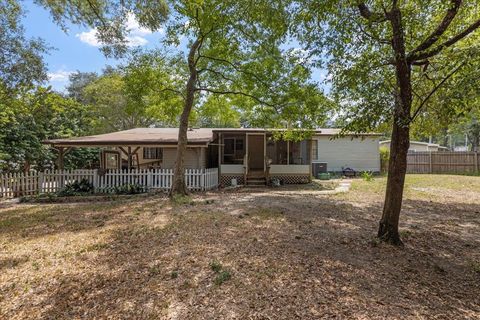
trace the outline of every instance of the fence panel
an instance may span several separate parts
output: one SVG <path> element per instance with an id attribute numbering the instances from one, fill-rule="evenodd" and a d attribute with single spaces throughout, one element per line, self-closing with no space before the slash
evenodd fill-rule
<path id="1" fill-rule="evenodd" d="M 174 173 L 172 169 L 149 169 L 115 170 L 110 170 L 100 175 L 98 170 L 91 170 L 81 169 L 79 170 L 48 170 L 44 172 L 12 173 L 0 174 L 0 198 L 8 198 L 45 193 L 52 193 L 60 191 L 68 184 L 85 179 L 94 186 L 95 192 L 102 193 L 109 193 L 114 192 L 115 187 L 123 186 L 128 184 L 144 186 L 147 190 L 165 191 L 169 190 L 172 184 Z M 185 179 L 188 189 L 194 191 L 201 191 L 214 189 L 218 187 L 218 168 L 212 168 L 208 169 L 186 169 L 185 174 Z"/>
<path id="2" fill-rule="evenodd" d="M 479 173 L 480 156 L 478 152 L 410 152 L 407 157 L 407 173 L 456 173 L 460 174 L 469 173 Z"/>

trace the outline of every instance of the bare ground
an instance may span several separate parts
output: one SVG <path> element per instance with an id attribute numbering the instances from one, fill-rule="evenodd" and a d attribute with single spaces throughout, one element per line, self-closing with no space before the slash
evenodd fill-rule
<path id="1" fill-rule="evenodd" d="M 73 319 L 77 318 L 140 319 L 317 319 L 326 318 L 385 319 L 480 319 L 480 177 L 414 175 L 408 177 L 401 227 L 405 248 L 398 248 L 378 243 L 374 237 L 381 209 L 385 179 L 379 178 L 372 182 L 355 180 L 349 193 L 337 195 L 323 195 L 313 186 L 229 191 L 195 195 L 192 202 L 172 204 L 163 197 L 141 198 L 114 203 L 37 205 L 10 205 L 0 210 L 0 319 Z"/>

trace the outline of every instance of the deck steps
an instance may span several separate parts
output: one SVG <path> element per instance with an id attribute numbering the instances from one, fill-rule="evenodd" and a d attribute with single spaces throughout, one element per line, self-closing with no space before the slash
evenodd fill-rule
<path id="1" fill-rule="evenodd" d="M 266 178 L 265 176 L 261 177 L 257 176 L 247 176 L 246 183 L 247 186 L 266 186 Z"/>

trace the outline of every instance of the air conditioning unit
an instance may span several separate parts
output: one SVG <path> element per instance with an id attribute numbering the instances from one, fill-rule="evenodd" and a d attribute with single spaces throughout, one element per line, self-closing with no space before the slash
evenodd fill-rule
<path id="1" fill-rule="evenodd" d="M 319 162 L 317 163 L 312 163 L 312 173 L 314 177 L 319 177 L 317 176 L 321 173 L 326 173 L 327 171 L 327 163 L 323 162 Z"/>

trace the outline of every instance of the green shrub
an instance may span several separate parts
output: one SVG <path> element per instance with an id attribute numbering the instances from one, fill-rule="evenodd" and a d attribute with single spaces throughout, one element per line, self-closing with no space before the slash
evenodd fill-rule
<path id="1" fill-rule="evenodd" d="M 219 263 L 219 262 L 215 260 L 210 262 L 210 266 L 211 270 L 217 273 L 221 271 L 222 267 L 221 263 Z"/>
<path id="2" fill-rule="evenodd" d="M 217 275 L 214 281 L 214 282 L 216 285 L 220 285 L 224 283 L 224 282 L 228 280 L 232 277 L 230 272 L 227 270 L 223 270 Z"/>
<path id="3" fill-rule="evenodd" d="M 369 171 L 363 171 L 361 174 L 362 179 L 365 181 L 369 182 L 374 180 L 373 175 L 373 173 Z"/>
<path id="4" fill-rule="evenodd" d="M 388 168 L 388 164 L 390 155 L 390 150 L 386 147 L 382 147 L 379 149 L 380 153 L 381 171 L 383 173 L 387 172 Z"/>
<path id="5" fill-rule="evenodd" d="M 85 194 L 89 193 L 93 193 L 94 189 L 93 185 L 88 179 L 84 178 L 80 181 L 76 180 L 71 183 L 66 184 L 64 188 L 57 193 L 60 196 L 71 196 Z"/>
<path id="6" fill-rule="evenodd" d="M 129 194 L 129 195 L 133 194 L 137 194 L 144 193 L 147 191 L 146 189 L 143 185 L 137 184 L 125 184 L 120 186 L 116 186 L 113 188 L 113 192 L 116 194 Z"/>

